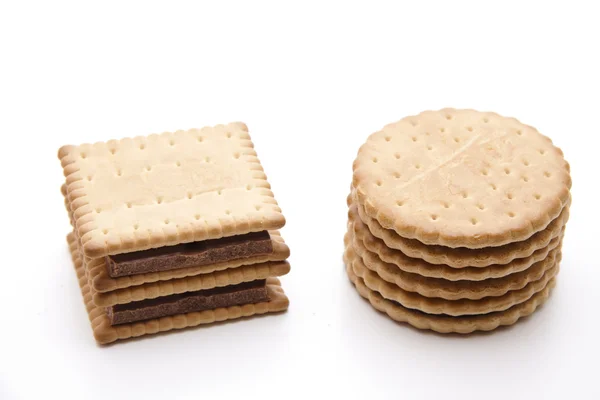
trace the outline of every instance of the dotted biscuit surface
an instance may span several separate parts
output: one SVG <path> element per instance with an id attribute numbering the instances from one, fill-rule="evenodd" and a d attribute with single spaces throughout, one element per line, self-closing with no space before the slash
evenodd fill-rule
<path id="1" fill-rule="evenodd" d="M 110 254 L 136 251 L 188 242 L 211 239 L 256 231 L 278 229 L 284 225 L 285 220 L 273 196 L 245 125 L 240 122 L 226 125 L 166 133 L 77 146 L 63 146 L 58 153 L 66 179 L 66 194 L 73 214 L 74 226 L 82 243 L 84 254 L 89 257 L 100 257 Z"/>
<path id="2" fill-rule="evenodd" d="M 254 315 L 284 311 L 288 308 L 289 302 L 277 278 L 267 278 L 267 285 L 268 295 L 271 301 L 265 302 L 189 313 L 134 323 L 111 326 L 104 307 L 96 306 L 93 300 L 95 292 L 88 282 L 81 256 L 76 249 L 71 248 L 71 254 L 80 287 L 96 341 L 100 344 L 107 344 L 119 340 L 173 330 L 186 328 L 216 322 L 247 317 Z"/>
<path id="3" fill-rule="evenodd" d="M 398 121 L 371 135 L 360 149 L 353 166 L 353 185 L 356 190 L 356 197 L 368 216 L 377 221 L 383 228 L 393 230 L 401 237 L 417 240 L 428 245 L 475 248 L 498 246 L 527 239 L 536 232 L 541 231 L 558 216 L 568 200 L 571 183 L 569 167 L 561 151 L 535 129 L 512 118 L 506 118 L 494 113 L 484 113 L 471 110 L 444 109 L 437 111 L 428 111 Z"/>
<path id="4" fill-rule="evenodd" d="M 502 296 L 488 297 L 477 300 L 464 299 L 456 300 L 449 300 L 425 297 L 413 292 L 408 292 L 395 285 L 384 280 L 376 273 L 368 269 L 351 248 L 346 248 L 345 259 L 348 264 L 352 266 L 352 270 L 356 276 L 360 277 L 368 288 L 381 294 L 384 298 L 400 303 L 403 307 L 418 310 L 430 314 L 444 314 L 450 316 L 458 316 L 484 314 L 505 310 L 517 304 L 524 302 L 536 293 L 544 289 L 549 281 L 557 275 L 559 269 L 558 262 L 552 262 L 539 280 L 528 283 L 525 287 L 519 290 L 509 292 Z"/>
<path id="5" fill-rule="evenodd" d="M 499 278 L 494 278 L 476 281 L 461 280 L 457 281 L 451 281 L 444 279 L 427 277 L 417 273 L 407 272 L 399 268 L 396 264 L 384 262 L 378 255 L 369 251 L 363 246 L 361 241 L 356 239 L 350 230 L 347 235 L 351 248 L 362 261 L 365 266 L 380 276 L 383 280 L 396 285 L 405 291 L 414 292 L 426 297 L 441 298 L 448 300 L 468 299 L 476 300 L 492 296 L 502 296 L 508 292 L 522 289 L 529 283 L 541 279 L 544 273 L 553 265 L 560 250 L 560 245 L 553 249 L 543 258 L 522 271 Z"/>
<path id="6" fill-rule="evenodd" d="M 427 329 L 442 333 L 455 333 L 466 334 L 478 331 L 490 331 L 502 326 L 512 325 L 522 318 L 531 314 L 548 299 L 551 290 L 556 284 L 555 278 L 551 279 L 545 288 L 535 294 L 528 300 L 503 311 L 480 315 L 453 317 L 449 316 L 428 314 L 406 308 L 395 302 L 383 298 L 379 293 L 368 288 L 362 279 L 354 274 L 350 265 L 347 264 L 346 269 L 349 279 L 355 286 L 359 294 L 370 302 L 375 309 L 386 314 L 392 319 L 398 322 L 405 322 L 418 329 Z"/>

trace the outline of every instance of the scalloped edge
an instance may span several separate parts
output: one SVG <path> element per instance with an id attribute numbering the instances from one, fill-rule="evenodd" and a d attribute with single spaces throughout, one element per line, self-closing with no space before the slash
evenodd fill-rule
<path id="1" fill-rule="evenodd" d="M 428 298 L 412 292 L 408 292 L 395 285 L 384 280 L 364 265 L 359 257 L 355 254 L 351 248 L 347 248 L 344 254 L 344 261 L 352 266 L 354 274 L 361 278 L 368 288 L 379 293 L 384 298 L 400 303 L 403 307 L 417 310 L 429 314 L 442 314 L 452 316 L 479 315 L 494 312 L 503 311 L 517 304 L 524 302 L 547 285 L 548 281 L 555 277 L 559 270 L 559 263 L 555 262 L 551 267 L 547 269 L 541 279 L 531 282 L 522 289 L 509 292 L 503 296 L 493 297 L 488 297 L 478 300 L 463 299 L 459 300 L 446 300 L 438 298 Z"/>
<path id="2" fill-rule="evenodd" d="M 396 322 L 406 323 L 420 330 L 430 330 L 440 333 L 449 333 L 468 334 L 478 331 L 491 331 L 501 326 L 513 325 L 520 319 L 531 315 L 542 305 L 546 302 L 549 297 L 551 290 L 556 284 L 556 278 L 551 279 L 547 286 L 541 291 L 534 295 L 527 301 L 512 307 L 504 311 L 481 315 L 456 317 L 432 315 L 409 309 L 391 301 L 385 299 L 378 293 L 367 288 L 363 281 L 352 272 L 350 267 L 346 265 L 346 271 L 349 279 L 355 287 L 359 295 L 366 299 L 374 309 L 383 313 Z"/>
<path id="3" fill-rule="evenodd" d="M 550 251 L 547 256 L 534 263 L 528 268 L 520 272 L 514 273 L 503 277 L 477 281 L 451 281 L 441 278 L 430 278 L 414 273 L 404 271 L 395 264 L 387 263 L 380 259 L 378 255 L 367 250 L 355 236 L 354 238 L 350 230 L 344 242 L 353 249 L 357 256 L 361 258 L 364 265 L 385 281 L 396 285 L 405 291 L 417 293 L 425 297 L 434 298 L 441 298 L 447 300 L 458 300 L 462 299 L 479 300 L 488 297 L 495 297 L 502 296 L 511 291 L 523 289 L 528 283 L 540 280 L 546 271 L 558 258 L 562 257 L 560 244 Z"/>
<path id="4" fill-rule="evenodd" d="M 528 257 L 516 258 L 505 264 L 494 264 L 484 267 L 470 267 L 454 268 L 444 264 L 432 264 L 422 259 L 408 257 L 399 250 L 388 248 L 380 239 L 373 236 L 368 231 L 362 232 L 355 222 L 348 221 L 348 233 L 352 234 L 354 247 L 365 250 L 375 255 L 384 263 L 395 265 L 399 270 L 429 278 L 450 281 L 481 281 L 491 279 L 497 279 L 526 270 L 536 263 L 546 258 L 550 252 L 562 244 L 562 240 L 564 236 L 564 228 L 560 231 L 559 235 L 553 238 L 547 246 L 536 250 Z"/>

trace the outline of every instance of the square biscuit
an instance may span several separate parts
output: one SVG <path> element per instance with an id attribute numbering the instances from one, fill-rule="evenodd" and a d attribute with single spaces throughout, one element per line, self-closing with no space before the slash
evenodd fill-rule
<path id="1" fill-rule="evenodd" d="M 223 125 L 104 142 L 61 147 L 58 153 L 66 180 L 66 193 L 73 215 L 74 226 L 81 241 L 84 255 L 92 258 L 159 247 L 281 228 L 285 222 L 255 151 L 246 126 L 243 122 Z"/>

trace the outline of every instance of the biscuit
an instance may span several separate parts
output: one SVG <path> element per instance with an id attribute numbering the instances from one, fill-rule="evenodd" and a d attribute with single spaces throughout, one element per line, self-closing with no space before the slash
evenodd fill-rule
<path id="1" fill-rule="evenodd" d="M 355 229 L 365 232 L 369 231 L 372 235 L 382 240 L 385 247 L 399 250 L 407 256 L 413 258 L 420 258 L 432 264 L 443 264 L 453 268 L 476 267 L 486 267 L 496 264 L 507 264 L 516 259 L 530 257 L 538 250 L 547 247 L 552 240 L 559 236 L 569 217 L 569 206 L 565 207 L 557 219 L 552 221 L 546 229 L 535 234 L 525 241 L 511 243 L 506 245 L 481 249 L 453 248 L 435 245 L 426 245 L 416 240 L 402 238 L 392 231 L 381 227 L 375 220 L 368 217 L 359 205 L 350 206 L 349 219 L 355 221 Z"/>
<path id="2" fill-rule="evenodd" d="M 74 227 L 81 242 L 84 255 L 93 258 L 111 255 L 268 230 L 280 229 L 286 222 L 273 196 L 245 125 L 240 122 L 198 129 L 75 146 L 63 146 L 58 153 L 66 180 L 66 193 L 73 217 Z"/>
<path id="3" fill-rule="evenodd" d="M 502 296 L 508 292 L 524 288 L 528 283 L 539 280 L 548 268 L 555 260 L 557 255 L 560 251 L 560 244 L 552 250 L 546 256 L 523 271 L 511 274 L 500 278 L 477 281 L 469 281 L 465 280 L 451 281 L 445 279 L 425 277 L 417 273 L 405 272 L 396 265 L 382 261 L 377 254 L 371 252 L 364 247 L 362 242 L 353 237 L 352 231 L 348 231 L 348 240 L 357 256 L 361 258 L 365 266 L 384 280 L 399 287 L 405 291 L 417 293 L 425 297 L 440 298 L 448 300 L 468 299 L 475 300 L 493 296 Z M 423 269 L 427 269 L 422 263 L 417 259 L 415 263 Z M 440 266 L 430 265 L 435 268 Z"/>
<path id="4" fill-rule="evenodd" d="M 269 301 L 253 304 L 248 304 L 198 312 L 193 312 L 139 322 L 112 326 L 104 307 L 97 306 L 93 301 L 94 289 L 89 285 L 81 257 L 75 247 L 71 245 L 71 254 L 80 287 L 96 341 L 100 344 L 107 344 L 118 340 L 131 338 L 151 334 L 190 327 L 222 321 L 247 317 L 254 315 L 284 311 L 288 308 L 289 302 L 277 278 L 267 278 L 267 288 Z"/>
<path id="5" fill-rule="evenodd" d="M 471 110 L 442 109 L 438 111 L 427 111 L 386 126 L 370 136 L 360 149 L 353 166 L 353 183 L 358 203 L 363 207 L 367 216 L 377 221 L 383 228 L 395 231 L 398 236 L 419 241 L 424 244 L 477 249 L 523 241 L 545 228 L 558 217 L 570 198 L 571 181 L 569 164 L 565 161 L 562 151 L 553 145 L 551 140 L 513 118 L 506 118 L 494 113 L 484 113 Z"/>
<path id="6" fill-rule="evenodd" d="M 352 270 L 356 276 L 360 277 L 368 288 L 381 294 L 384 298 L 400 303 L 403 307 L 418 310 L 430 314 L 442 314 L 450 316 L 458 316 L 484 314 L 505 310 L 527 300 L 536 293 L 544 289 L 549 281 L 558 274 L 560 257 L 552 261 L 540 279 L 529 283 L 522 289 L 509 292 L 502 296 L 488 297 L 478 300 L 461 299 L 457 300 L 449 300 L 425 297 L 413 292 L 408 292 L 395 285 L 385 281 L 374 272 L 368 269 L 354 251 L 349 246 L 344 255 L 346 264 L 352 266 Z"/>
<path id="7" fill-rule="evenodd" d="M 512 325 L 522 318 L 530 315 L 548 299 L 551 290 L 556 284 L 555 278 L 551 279 L 543 290 L 536 293 L 526 301 L 503 311 L 486 314 L 455 317 L 440 315 L 433 315 L 406 308 L 396 302 L 385 299 L 379 293 L 368 288 L 364 283 L 362 279 L 354 274 L 351 267 L 347 264 L 346 269 L 349 279 L 355 286 L 359 294 L 370 302 L 375 309 L 386 314 L 392 319 L 398 322 L 404 322 L 418 329 L 427 329 L 442 333 L 455 333 L 466 334 L 478 331 L 490 331 L 502 326 Z"/>

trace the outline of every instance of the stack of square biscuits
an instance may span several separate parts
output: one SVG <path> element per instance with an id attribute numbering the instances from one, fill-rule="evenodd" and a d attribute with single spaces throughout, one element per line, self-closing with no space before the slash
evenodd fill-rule
<path id="1" fill-rule="evenodd" d="M 569 167 L 561 151 L 535 129 L 512 118 L 469 110 L 443 109 L 405 118 L 371 135 L 360 149 L 353 166 L 353 182 L 348 200 L 349 216 L 344 257 L 348 276 L 360 294 L 376 308 L 397 321 L 406 322 L 415 327 L 440 332 L 468 333 L 479 330 L 489 331 L 503 325 L 509 325 L 530 314 L 547 299 L 558 275 L 563 237 L 569 214 L 571 181 Z"/>
<path id="2" fill-rule="evenodd" d="M 290 265 L 286 260 L 290 253 L 278 230 L 284 226 L 285 220 L 273 196 L 245 125 L 240 122 L 224 125 L 76 146 L 63 146 L 58 153 L 66 179 L 62 191 L 73 228 L 67 239 L 96 341 L 103 344 L 122 339 L 248 316 L 286 310 L 289 303 L 276 277 L 289 273 Z"/>

